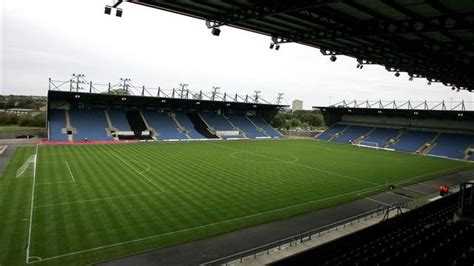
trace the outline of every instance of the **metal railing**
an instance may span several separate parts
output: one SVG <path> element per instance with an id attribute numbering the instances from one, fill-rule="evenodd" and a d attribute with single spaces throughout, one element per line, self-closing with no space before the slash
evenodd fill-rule
<path id="1" fill-rule="evenodd" d="M 247 250 L 221 258 L 200 264 L 201 266 L 214 265 L 226 265 L 232 262 L 242 263 L 244 259 L 251 257 L 255 258 L 260 254 L 268 254 L 276 250 L 280 250 L 285 247 L 296 245 L 310 240 L 314 237 L 318 237 L 325 233 L 328 233 L 332 231 L 336 231 L 349 225 L 352 225 L 361 221 L 369 219 L 385 213 L 389 211 L 404 207 L 406 203 L 395 203 L 389 206 L 382 206 L 376 209 L 353 216 L 347 218 L 321 227 L 314 229 L 289 237 Z"/>

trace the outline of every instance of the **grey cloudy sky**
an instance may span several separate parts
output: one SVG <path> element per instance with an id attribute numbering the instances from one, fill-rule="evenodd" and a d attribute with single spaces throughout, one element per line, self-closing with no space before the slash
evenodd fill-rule
<path id="1" fill-rule="evenodd" d="M 365 66 L 362 70 L 356 69 L 356 59 L 340 56 L 334 64 L 316 49 L 290 43 L 282 45 L 279 51 L 269 50 L 270 37 L 223 26 L 220 37 L 212 36 L 203 21 L 128 3 L 123 4 L 124 16 L 120 18 L 103 15 L 104 4 L 110 4 L 112 0 L 3 0 L 1 13 L 2 61 L 1 94 L 47 95 L 48 77 L 61 80 L 69 79 L 72 73 L 84 73 L 87 79 L 96 82 L 116 82 L 122 77 L 131 78 L 134 85 L 172 88 L 183 82 L 188 83 L 191 90 L 209 91 L 214 86 L 220 86 L 223 91 L 242 94 L 252 93 L 260 89 L 264 98 L 271 100 L 275 98 L 278 92 L 283 92 L 288 103 L 295 98 L 304 100 L 306 108 L 316 105 L 326 105 L 343 99 L 428 100 L 458 100 L 473 101 L 473 94 L 466 92 L 454 92 L 440 84 L 427 85 L 426 80 L 409 81 L 405 72 L 398 79 L 380 66 Z"/>

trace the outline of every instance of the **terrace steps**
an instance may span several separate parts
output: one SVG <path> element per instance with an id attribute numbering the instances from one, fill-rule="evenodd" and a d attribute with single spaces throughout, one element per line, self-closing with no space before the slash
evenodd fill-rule
<path id="1" fill-rule="evenodd" d="M 230 118 L 224 115 L 222 115 L 235 130 L 239 131 L 239 134 L 246 138 L 247 138 L 247 137 L 244 131 L 242 130 L 233 123 Z"/>
<path id="2" fill-rule="evenodd" d="M 185 134 L 188 139 L 192 139 L 191 138 L 189 135 L 188 136 L 187 129 L 180 124 L 176 117 L 176 114 L 172 112 L 168 115 L 170 115 L 176 124 L 178 129 L 181 133 Z"/>
<path id="3" fill-rule="evenodd" d="M 441 134 L 442 133 L 437 133 L 435 137 L 430 141 L 424 144 L 417 152 L 420 154 L 426 154 L 430 152 L 436 145 L 436 141 Z"/>
<path id="4" fill-rule="evenodd" d="M 350 126 L 351 125 L 347 125 L 344 129 L 334 134 L 328 141 L 332 141 L 337 137 L 344 134 L 344 133 Z"/>
<path id="5" fill-rule="evenodd" d="M 393 141 L 390 140 L 385 143 L 384 148 L 386 148 L 390 145 L 395 144 L 399 141 L 400 137 L 405 133 L 403 130 L 400 130 L 399 134 L 394 138 L 393 137 Z"/>
<path id="6" fill-rule="evenodd" d="M 245 117 L 257 130 L 258 131 L 264 134 L 265 136 L 270 137 L 265 131 L 266 130 L 264 130 L 257 125 L 246 115 L 245 116 Z"/>
<path id="7" fill-rule="evenodd" d="M 151 137 L 152 139 L 156 141 L 157 140 L 156 136 L 156 132 L 153 129 L 149 124 L 144 115 L 142 111 L 139 112 L 139 113 L 148 131 L 150 131 Z"/>
<path id="8" fill-rule="evenodd" d="M 105 115 L 108 127 L 108 132 L 111 132 L 112 130 L 117 131 L 117 129 L 113 127 L 110 116 L 109 115 L 108 110 L 104 110 Z M 118 140 L 118 138 L 117 134 L 113 134 L 109 133 L 114 139 L 114 140 Z"/>
<path id="9" fill-rule="evenodd" d="M 66 135 L 69 128 L 72 132 L 74 130 L 71 127 L 70 117 L 69 110 L 66 109 L 65 112 L 66 127 L 65 129 L 66 133 L 65 131 Z M 69 134 L 71 135 L 67 135 L 68 140 L 69 141 L 73 141 L 73 134 Z"/>

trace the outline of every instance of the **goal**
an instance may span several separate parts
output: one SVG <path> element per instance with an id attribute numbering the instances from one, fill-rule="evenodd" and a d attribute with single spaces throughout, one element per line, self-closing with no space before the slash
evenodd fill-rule
<path id="1" fill-rule="evenodd" d="M 379 146 L 377 142 L 361 141 L 360 141 L 358 145 L 358 146 L 372 148 L 379 149 Z"/>
<path id="2" fill-rule="evenodd" d="M 17 169 L 16 174 L 16 178 L 27 176 L 31 176 L 33 175 L 34 167 L 33 165 L 35 160 L 35 155 L 33 154 L 34 155 L 30 155 L 26 161 L 24 162 L 22 166 Z"/>

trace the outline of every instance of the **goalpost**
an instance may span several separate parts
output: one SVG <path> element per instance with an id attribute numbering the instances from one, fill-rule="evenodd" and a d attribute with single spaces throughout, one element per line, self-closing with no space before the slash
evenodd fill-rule
<path id="1" fill-rule="evenodd" d="M 364 141 L 360 141 L 358 145 L 357 146 L 370 148 L 379 149 L 379 144 L 376 142 Z"/>
<path id="2" fill-rule="evenodd" d="M 34 163 L 37 155 L 33 154 L 28 157 L 28 158 L 23 164 L 22 166 L 17 169 L 16 174 L 16 178 L 22 177 L 25 176 L 31 176 L 35 173 L 32 172 L 34 171 L 33 166 Z"/>

